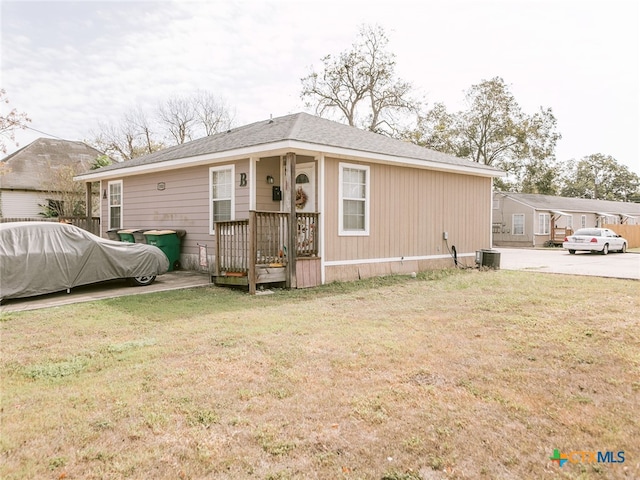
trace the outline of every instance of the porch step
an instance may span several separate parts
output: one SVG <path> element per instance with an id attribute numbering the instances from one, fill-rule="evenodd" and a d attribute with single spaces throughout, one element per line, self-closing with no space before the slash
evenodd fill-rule
<path id="1" fill-rule="evenodd" d="M 275 264 L 268 265 L 256 265 L 256 284 L 273 283 L 286 282 L 286 269 L 284 265 L 275 266 Z M 213 283 L 217 285 L 222 285 L 245 286 L 249 284 L 248 279 L 247 272 L 223 272 L 223 274 L 218 276 L 212 276 Z"/>

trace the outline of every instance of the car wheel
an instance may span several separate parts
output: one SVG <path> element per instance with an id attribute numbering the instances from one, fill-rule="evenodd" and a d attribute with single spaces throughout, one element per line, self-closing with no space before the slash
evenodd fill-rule
<path id="1" fill-rule="evenodd" d="M 607 244 L 606 243 L 603 247 L 602 251 L 602 255 L 607 255 L 609 252 L 609 245 Z"/>
<path id="2" fill-rule="evenodd" d="M 131 277 L 130 280 L 131 285 L 136 286 L 146 286 L 151 284 L 155 281 L 156 277 L 155 275 L 147 275 L 149 276 Z"/>
<path id="3" fill-rule="evenodd" d="M 569 252 L 569 253 L 573 255 L 574 254 L 576 253 L 576 250 L 574 250 L 570 249 Z"/>
<path id="4" fill-rule="evenodd" d="M 622 247 L 620 251 L 622 253 L 626 253 L 627 247 L 626 243 L 623 243 Z"/>

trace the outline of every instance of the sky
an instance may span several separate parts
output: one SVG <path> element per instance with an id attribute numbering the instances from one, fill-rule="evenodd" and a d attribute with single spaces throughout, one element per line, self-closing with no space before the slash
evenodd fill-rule
<path id="1" fill-rule="evenodd" d="M 29 114 L 32 129 L 16 132 L 21 147 L 44 135 L 73 140 L 89 140 L 101 123 L 119 122 L 125 113 L 139 107 L 151 113 L 164 98 L 205 90 L 226 101 L 235 113 L 236 126 L 307 110 L 300 98 L 301 78 L 322 68 L 322 57 L 350 49 L 362 25 L 381 25 L 389 38 L 388 50 L 396 55 L 396 75 L 412 84 L 415 92 L 429 106 L 441 101 L 451 112 L 464 109 L 464 94 L 471 86 L 495 77 L 502 77 L 525 113 L 534 114 L 540 107 L 553 109 L 561 136 L 555 155 L 560 162 L 597 153 L 608 154 L 640 175 L 640 14 L 637 0 L 420 0 L 364 0 L 128 1 L 0 1 L 0 86 L 6 90 L 10 104 L 1 106 L 3 115 L 10 107 Z M 8 153 L 20 148 L 10 144 Z"/>

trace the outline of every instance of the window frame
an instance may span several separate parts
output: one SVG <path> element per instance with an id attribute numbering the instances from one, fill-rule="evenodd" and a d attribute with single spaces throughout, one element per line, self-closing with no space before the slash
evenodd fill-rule
<path id="1" fill-rule="evenodd" d="M 108 228 L 108 230 L 124 228 L 124 213 L 123 199 L 124 195 L 123 180 L 115 180 L 107 182 L 107 193 L 108 191 L 107 200 Z M 120 190 L 119 195 L 119 199 L 120 201 L 118 205 L 112 205 L 112 186 L 116 186 L 114 185 L 118 185 Z M 114 226 L 112 222 L 112 208 L 119 208 L 120 212 L 120 225 Z"/>
<path id="2" fill-rule="evenodd" d="M 520 236 L 521 235 L 525 235 L 525 214 L 519 213 L 517 213 L 512 215 L 512 225 L 511 234 Z M 520 224 L 521 226 L 521 233 L 516 233 L 516 217 L 520 218 L 521 220 Z"/>
<path id="3" fill-rule="evenodd" d="M 370 205 L 371 201 L 370 194 L 370 165 L 355 164 L 340 162 L 339 165 L 338 191 L 338 208 L 339 236 L 370 236 Z M 344 196 L 344 171 L 348 169 L 363 171 L 365 174 L 365 187 L 364 198 L 352 198 Z M 346 229 L 344 225 L 344 200 L 357 201 L 362 201 L 364 204 L 364 228 L 355 230 L 353 229 Z"/>
<path id="4" fill-rule="evenodd" d="M 212 236 L 215 232 L 215 223 L 213 218 L 214 212 L 213 205 L 215 200 L 230 200 L 230 217 L 227 221 L 231 221 L 235 220 L 235 164 L 225 165 L 210 167 L 208 175 L 209 175 L 209 231 Z M 226 170 L 230 170 L 231 174 L 231 187 L 230 198 L 225 198 L 213 199 L 213 193 L 214 185 L 212 175 L 215 172 L 225 171 Z"/>
<path id="5" fill-rule="evenodd" d="M 551 230 L 550 221 L 550 213 L 538 213 L 538 235 L 549 235 Z"/>

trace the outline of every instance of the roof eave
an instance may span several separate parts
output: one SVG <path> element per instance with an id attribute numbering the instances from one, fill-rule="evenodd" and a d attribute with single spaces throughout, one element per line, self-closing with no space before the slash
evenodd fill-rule
<path id="1" fill-rule="evenodd" d="M 92 182 L 115 177 L 119 178 L 147 173 L 166 171 L 207 164 L 214 162 L 234 160 L 260 155 L 262 157 L 284 154 L 292 150 L 304 154 L 318 155 L 322 154 L 332 156 L 372 162 L 414 167 L 449 172 L 488 177 L 504 177 L 506 173 L 498 169 L 452 164 L 408 157 L 404 157 L 352 149 L 310 143 L 293 140 L 283 140 L 283 141 L 194 156 L 130 167 L 123 166 L 119 168 L 82 174 L 73 178 L 77 181 Z"/>

